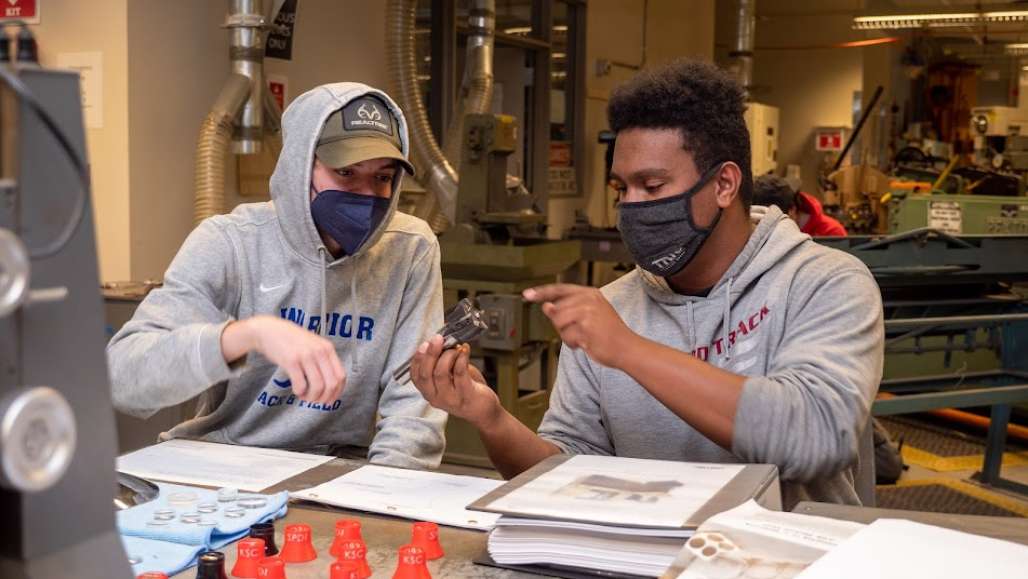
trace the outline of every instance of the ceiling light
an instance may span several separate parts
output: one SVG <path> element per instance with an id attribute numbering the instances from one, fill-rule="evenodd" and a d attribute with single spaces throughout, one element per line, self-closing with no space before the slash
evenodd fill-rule
<path id="1" fill-rule="evenodd" d="M 1028 11 L 1018 11 L 969 12 L 961 13 L 937 13 L 894 15 L 884 15 L 860 17 L 855 17 L 853 21 L 853 28 L 860 30 L 895 29 L 954 27 L 992 23 L 1007 23 L 1028 21 Z"/>

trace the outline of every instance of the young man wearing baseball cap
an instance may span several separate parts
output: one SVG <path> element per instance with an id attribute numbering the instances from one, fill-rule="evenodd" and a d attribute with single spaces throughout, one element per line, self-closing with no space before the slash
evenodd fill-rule
<path id="1" fill-rule="evenodd" d="M 283 148 L 271 181 L 272 202 L 239 205 L 231 214 L 208 218 L 190 234 L 165 274 L 164 285 L 149 294 L 132 318 L 109 343 L 108 352 L 114 401 L 120 410 L 142 417 L 200 395 L 197 416 L 162 434 L 162 440 L 177 437 L 350 456 L 366 456 L 374 463 L 421 468 L 435 468 L 441 459 L 446 414 L 429 406 L 411 384 L 399 384 L 390 377 L 421 341 L 442 325 L 442 294 L 438 244 L 427 223 L 396 211 L 402 172 L 415 173 L 408 157 L 407 125 L 400 108 L 383 92 L 355 82 L 320 86 L 295 99 L 283 114 Z"/>

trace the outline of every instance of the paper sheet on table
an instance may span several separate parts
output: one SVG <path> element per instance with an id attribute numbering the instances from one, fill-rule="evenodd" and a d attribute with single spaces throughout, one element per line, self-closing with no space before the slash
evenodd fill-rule
<path id="1" fill-rule="evenodd" d="M 179 439 L 174 439 L 126 454 L 117 459 L 117 471 L 148 479 L 215 487 L 232 487 L 242 490 L 258 492 L 310 469 L 330 461 L 333 457 L 253 447 L 221 444 Z"/>
<path id="2" fill-rule="evenodd" d="M 504 481 L 482 478 L 368 465 L 312 488 L 292 493 L 293 497 L 340 507 L 433 522 L 445 525 L 488 531 L 494 526 L 499 515 L 465 510 L 466 506 L 504 483 Z"/>
<path id="3" fill-rule="evenodd" d="M 768 510 L 751 500 L 735 508 L 718 514 L 704 522 L 682 549 L 671 566 L 660 579 L 707 579 L 735 576 L 757 576 L 767 579 L 789 579 L 797 575 L 828 551 L 842 543 L 865 526 L 857 523 L 814 516 Z"/>
<path id="4" fill-rule="evenodd" d="M 797 577 L 801 579 L 864 579 L 871 577 L 882 579 L 905 579 L 911 577 L 930 577 L 934 579 L 964 579 L 968 577 L 988 577 L 992 579 L 1023 578 L 1028 568 L 1028 547 L 1018 544 L 903 520 L 879 519 L 819 559 Z"/>

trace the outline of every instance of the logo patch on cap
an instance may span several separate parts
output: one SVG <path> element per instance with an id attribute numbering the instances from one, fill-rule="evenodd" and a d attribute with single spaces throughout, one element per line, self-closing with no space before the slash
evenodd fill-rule
<path id="1" fill-rule="evenodd" d="M 395 133 L 393 127 L 394 122 L 392 115 L 380 100 L 369 97 L 365 97 L 353 101 L 343 108 L 343 131 L 373 130 L 392 137 Z"/>

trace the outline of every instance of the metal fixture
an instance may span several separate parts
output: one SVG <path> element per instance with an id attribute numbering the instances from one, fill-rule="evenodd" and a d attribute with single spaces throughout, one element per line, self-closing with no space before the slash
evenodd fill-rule
<path id="1" fill-rule="evenodd" d="M 894 15 L 882 15 L 855 17 L 853 21 L 853 28 L 859 30 L 902 29 L 933 28 L 961 27 L 986 24 L 1009 23 L 1016 23 L 1028 21 L 1028 11 L 994 11 L 990 12 L 938 13 Z"/>

